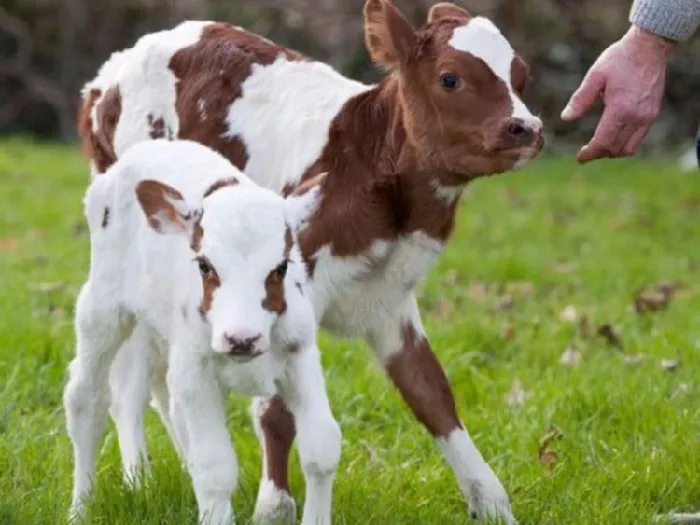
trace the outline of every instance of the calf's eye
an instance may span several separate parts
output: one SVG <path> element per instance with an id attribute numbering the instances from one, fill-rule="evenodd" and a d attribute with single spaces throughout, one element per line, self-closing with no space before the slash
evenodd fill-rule
<path id="1" fill-rule="evenodd" d="M 284 260 L 281 264 L 277 266 L 274 270 L 275 275 L 281 279 L 282 279 L 286 276 L 288 264 L 288 260 Z"/>
<path id="2" fill-rule="evenodd" d="M 198 264 L 199 270 L 203 277 L 207 277 L 211 275 L 212 271 L 212 269 L 209 263 L 204 259 L 200 258 L 199 260 L 198 258 Z"/>
<path id="3" fill-rule="evenodd" d="M 446 73 L 441 75 L 440 79 L 440 83 L 443 88 L 449 91 L 455 90 L 459 87 L 460 81 L 459 77 L 457 75 L 450 73 Z"/>

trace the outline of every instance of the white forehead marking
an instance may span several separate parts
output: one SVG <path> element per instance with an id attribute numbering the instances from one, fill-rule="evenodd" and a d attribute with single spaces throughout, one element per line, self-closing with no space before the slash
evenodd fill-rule
<path id="1" fill-rule="evenodd" d="M 513 116 L 529 120 L 536 119 L 514 92 L 511 83 L 511 66 L 515 53 L 509 42 L 491 20 L 483 17 L 474 17 L 465 25 L 457 27 L 448 43 L 452 47 L 457 50 L 469 53 L 483 61 L 493 72 L 496 76 L 503 80 L 509 91 L 513 107 Z"/>

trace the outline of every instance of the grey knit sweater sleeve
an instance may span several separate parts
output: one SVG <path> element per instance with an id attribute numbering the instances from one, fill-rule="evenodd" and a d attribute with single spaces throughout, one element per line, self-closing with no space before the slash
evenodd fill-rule
<path id="1" fill-rule="evenodd" d="M 630 13 L 629 19 L 631 23 L 643 29 L 658 35 L 675 41 L 682 42 L 689 40 L 700 25 L 700 0 L 634 0 Z"/>

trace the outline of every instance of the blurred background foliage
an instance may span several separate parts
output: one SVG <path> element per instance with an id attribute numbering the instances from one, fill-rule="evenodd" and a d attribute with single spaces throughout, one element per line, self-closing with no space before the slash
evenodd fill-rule
<path id="1" fill-rule="evenodd" d="M 350 77 L 369 82 L 375 81 L 381 73 L 371 64 L 364 46 L 362 30 L 362 0 L 0 0 L 0 135 L 21 132 L 45 138 L 70 141 L 75 138 L 75 117 L 81 85 L 93 76 L 103 61 L 114 51 L 132 45 L 137 38 L 147 32 L 168 28 L 185 19 L 204 19 L 224 21 L 244 26 L 277 42 L 332 64 Z M 626 30 L 630 0 L 460 0 L 460 4 L 475 13 L 492 17 L 530 65 L 534 81 L 527 94 L 527 100 L 544 118 L 558 145 L 583 141 L 591 134 L 597 121 L 596 113 L 574 125 L 562 123 L 557 116 L 598 54 Z M 671 62 L 663 111 L 646 141 L 644 151 L 652 153 L 685 143 L 695 134 L 700 116 L 700 43 L 697 38 L 678 49 Z M 416 27 L 425 21 L 427 10 L 436 0 L 394 0 Z"/>

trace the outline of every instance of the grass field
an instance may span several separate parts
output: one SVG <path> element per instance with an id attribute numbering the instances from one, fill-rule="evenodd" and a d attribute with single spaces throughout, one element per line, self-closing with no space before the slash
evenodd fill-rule
<path id="1" fill-rule="evenodd" d="M 521 524 L 562 525 L 644 525 L 655 513 L 700 509 L 700 281 L 700 176 L 675 172 L 672 163 L 604 162 L 580 168 L 571 161 L 543 159 L 523 172 L 476 182 L 464 198 L 456 233 L 441 261 L 420 289 L 427 331 L 454 388 L 460 413 L 476 442 L 506 486 Z M 64 523 L 71 487 L 72 454 L 65 430 L 61 399 L 67 364 L 73 354 L 72 314 L 75 295 L 87 272 L 89 246 L 82 215 L 82 195 L 88 179 L 85 163 L 76 150 L 17 141 L 0 144 L 0 525 L 52 525 Z M 331 401 L 344 433 L 343 457 L 334 492 L 334 524 L 465 524 L 470 522 L 455 482 L 428 435 L 413 419 L 362 343 L 334 340 L 324 335 L 321 340 Z M 116 435 L 110 425 L 99 465 L 99 487 L 91 507 L 93 524 L 195 524 L 196 508 L 190 485 L 156 416 L 149 414 L 148 436 L 155 477 L 147 491 L 128 491 L 121 483 Z M 233 397 L 228 418 L 243 473 L 234 504 L 242 523 L 252 514 L 260 471 L 258 446 L 247 414 L 247 399 Z M 298 502 L 303 501 L 303 481 L 295 454 L 292 466 L 293 490 Z"/>

